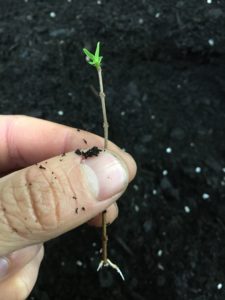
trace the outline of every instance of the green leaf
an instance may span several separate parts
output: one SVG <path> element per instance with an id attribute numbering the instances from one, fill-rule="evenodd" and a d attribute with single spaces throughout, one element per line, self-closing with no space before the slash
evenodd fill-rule
<path id="1" fill-rule="evenodd" d="M 91 65 L 95 65 L 97 64 L 93 61 L 89 61 L 87 62 Z"/>
<path id="2" fill-rule="evenodd" d="M 99 59 L 99 63 L 100 65 L 103 58 L 103 56 L 100 56 Z"/>
<path id="3" fill-rule="evenodd" d="M 84 47 L 83 51 L 87 57 L 88 57 L 92 60 L 96 59 L 95 58 L 95 56 L 85 48 Z"/>
<path id="4" fill-rule="evenodd" d="M 100 69 L 101 63 L 103 56 L 99 56 L 100 52 L 100 42 L 98 42 L 96 47 L 95 54 L 94 54 L 90 52 L 85 48 L 83 48 L 83 51 L 85 54 L 90 60 L 87 62 L 91 65 L 95 66 L 98 70 L 99 67 Z"/>
<path id="5" fill-rule="evenodd" d="M 99 58 L 100 46 L 100 42 L 98 42 L 96 47 L 95 54 L 95 58 Z"/>

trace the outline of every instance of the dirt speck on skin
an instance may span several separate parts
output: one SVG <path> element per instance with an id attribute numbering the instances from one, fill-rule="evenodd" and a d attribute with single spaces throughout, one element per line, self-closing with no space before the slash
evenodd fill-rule
<path id="1" fill-rule="evenodd" d="M 39 164 L 39 169 L 46 170 L 46 168 L 44 166 L 40 165 Z"/>
<path id="2" fill-rule="evenodd" d="M 97 147 L 93 146 L 95 147 L 93 147 L 90 149 L 83 151 L 79 149 L 78 148 L 75 152 L 76 154 L 81 156 L 85 158 L 86 159 L 90 157 L 98 156 L 99 154 L 102 150 Z"/>
<path id="3" fill-rule="evenodd" d="M 225 205 L 224 179 L 225 157 L 224 129 L 225 119 L 225 90 L 224 86 L 225 70 L 225 12 L 224 1 L 181 1 L 163 0 L 87 1 L 33 1 L 2 1 L 0 12 L 0 106 L 2 114 L 23 114 L 71 126 L 82 145 L 82 136 L 78 133 L 80 128 L 103 136 L 100 101 L 93 92 L 92 86 L 98 89 L 97 72 L 88 65 L 82 52 L 84 46 L 93 52 L 97 41 L 101 41 L 103 60 L 103 72 L 109 122 L 109 139 L 135 156 L 138 166 L 138 176 L 123 196 L 123 201 L 119 201 L 120 213 L 119 218 L 109 229 L 109 252 L 111 260 L 119 265 L 126 277 L 125 284 L 121 282 L 116 273 L 109 269 L 95 273 L 101 255 L 93 253 L 93 242 L 101 249 L 101 230 L 86 226 L 81 226 L 47 243 L 45 247 L 45 258 L 41 266 L 37 283 L 28 299 L 49 300 L 85 299 L 112 300 L 136 299 L 172 300 L 225 300 L 225 253 L 224 249 Z M 57 142 L 57 132 L 52 140 L 42 142 L 50 147 Z M 82 259 L 85 267 L 80 268 L 73 262 Z M 84 215 L 80 208 L 78 216 L 74 214 L 75 220 Z M 201 172 L 195 172 L 197 166 L 201 166 Z M 67 146 L 75 144 L 69 140 Z M 69 151 L 77 150 L 77 145 Z M 65 266 L 61 266 L 62 256 Z M 59 147 L 61 152 L 68 150 Z M 163 254 L 158 256 L 159 248 Z M 63 195 L 60 201 L 66 201 Z"/>

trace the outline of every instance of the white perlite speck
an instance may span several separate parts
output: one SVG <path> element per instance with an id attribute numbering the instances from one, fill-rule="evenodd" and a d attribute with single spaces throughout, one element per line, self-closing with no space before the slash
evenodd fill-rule
<path id="1" fill-rule="evenodd" d="M 222 170 L 225 174 L 225 168 L 222 168 Z"/>
<path id="2" fill-rule="evenodd" d="M 139 186 L 135 184 L 134 183 L 133 187 L 135 191 L 138 191 L 139 190 Z"/>
<path id="3" fill-rule="evenodd" d="M 159 267 L 157 268 L 163 271 L 165 270 L 164 266 L 162 264 L 158 263 L 157 267 Z"/>
<path id="4" fill-rule="evenodd" d="M 83 264 L 80 260 L 77 260 L 76 263 L 77 266 L 81 267 Z"/>
<path id="5" fill-rule="evenodd" d="M 203 193 L 202 196 L 203 199 L 206 200 L 210 198 L 210 195 L 206 193 Z"/>
<path id="6" fill-rule="evenodd" d="M 167 149 L 166 147 L 166 153 L 170 154 L 171 152 L 172 154 L 172 148 L 168 147 Z"/>
<path id="7" fill-rule="evenodd" d="M 213 47 L 215 43 L 213 39 L 212 38 L 208 40 L 208 44 L 212 47 Z"/>
<path id="8" fill-rule="evenodd" d="M 155 188 L 152 192 L 153 195 L 156 195 L 157 194 L 157 190 Z"/>
<path id="9" fill-rule="evenodd" d="M 65 113 L 61 110 L 59 110 L 58 113 L 59 116 L 63 116 L 64 114 Z"/>
<path id="10" fill-rule="evenodd" d="M 98 0 L 97 3 L 99 5 L 103 4 L 102 3 L 101 0 Z"/>
<path id="11" fill-rule="evenodd" d="M 160 13 L 158 11 L 155 15 L 155 18 L 159 18 L 160 17 Z"/>
<path id="12" fill-rule="evenodd" d="M 200 167 L 196 167 L 195 170 L 196 173 L 201 173 L 201 168 Z"/>
<path id="13" fill-rule="evenodd" d="M 218 283 L 217 285 L 217 289 L 220 290 L 222 289 L 223 285 L 222 283 Z"/>
<path id="14" fill-rule="evenodd" d="M 138 21 L 138 22 L 141 26 L 144 22 L 144 21 L 141 17 Z"/>
<path id="15" fill-rule="evenodd" d="M 163 252 L 160 248 L 157 253 L 157 256 L 161 257 L 163 253 Z"/>
<path id="16" fill-rule="evenodd" d="M 56 13 L 54 12 L 50 12 L 50 14 L 49 14 L 51 18 L 55 18 L 56 17 Z"/>
<path id="17" fill-rule="evenodd" d="M 140 209 L 138 205 L 135 205 L 134 208 L 135 212 L 139 212 Z"/>
<path id="18" fill-rule="evenodd" d="M 191 211 L 189 207 L 187 205 L 186 207 L 185 205 L 184 210 L 186 213 L 190 213 Z"/>
<path id="19" fill-rule="evenodd" d="M 212 0 L 207 0 L 208 5 L 209 4 L 212 4 Z"/>
<path id="20" fill-rule="evenodd" d="M 165 176 L 168 175 L 168 171 L 167 170 L 163 170 L 162 174 Z"/>

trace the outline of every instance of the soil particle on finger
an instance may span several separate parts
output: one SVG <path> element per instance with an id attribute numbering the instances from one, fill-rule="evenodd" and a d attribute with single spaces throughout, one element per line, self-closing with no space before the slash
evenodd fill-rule
<path id="1" fill-rule="evenodd" d="M 100 155 L 99 154 L 102 150 L 95 146 L 96 147 L 93 147 L 90 149 L 86 151 L 85 151 L 78 149 L 75 151 L 76 154 L 85 158 L 86 159 L 90 157 L 96 156 Z"/>
<path id="2" fill-rule="evenodd" d="M 39 168 L 40 169 L 46 170 L 46 168 L 44 166 L 40 165 Z"/>

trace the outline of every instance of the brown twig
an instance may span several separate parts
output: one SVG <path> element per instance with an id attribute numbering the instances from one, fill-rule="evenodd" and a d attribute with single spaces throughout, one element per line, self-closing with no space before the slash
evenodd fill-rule
<path id="1" fill-rule="evenodd" d="M 107 246 L 108 241 L 107 228 L 107 224 L 106 219 L 107 211 L 105 210 L 102 214 L 102 259 L 105 265 L 107 262 L 108 256 L 107 249 L 108 251 Z"/>
<path id="2" fill-rule="evenodd" d="M 105 101 L 105 95 L 104 91 L 102 75 L 102 70 L 100 66 L 99 68 L 97 68 L 99 83 L 99 88 L 100 90 L 99 95 L 101 102 L 103 118 L 104 138 L 104 150 L 106 150 L 108 146 L 108 129 L 109 125 L 108 124 L 106 108 Z M 107 243 L 108 239 L 107 232 L 107 224 L 106 217 L 107 211 L 105 210 L 102 214 L 102 259 L 105 264 L 107 263 L 107 258 L 108 260 L 107 253 Z"/>
<path id="3" fill-rule="evenodd" d="M 102 74 L 102 70 L 100 66 L 99 68 L 97 68 L 98 75 L 99 81 L 99 87 L 100 89 L 99 96 L 101 100 L 102 110 L 103 115 L 103 119 L 104 137 L 104 150 L 106 150 L 108 146 L 108 129 L 109 125 L 108 123 L 106 110 L 105 99 L 105 95 L 103 85 Z"/>
<path id="4" fill-rule="evenodd" d="M 100 48 L 100 42 L 98 42 L 96 47 L 95 54 L 89 52 L 86 48 L 82 49 L 88 58 L 90 64 L 96 67 L 98 75 L 99 83 L 99 95 L 101 102 L 103 118 L 104 138 L 104 147 L 103 151 L 107 150 L 108 144 L 108 129 L 109 125 L 108 123 L 106 110 L 105 99 L 105 95 L 104 91 L 102 75 L 101 62 L 102 58 L 99 54 Z M 110 261 L 108 257 L 107 250 L 108 241 L 107 230 L 107 211 L 105 210 L 102 214 L 102 259 L 99 264 L 97 271 L 98 271 L 103 267 L 109 267 L 109 266 L 117 271 L 120 275 L 123 280 L 125 280 L 125 279 L 121 271 L 118 266 Z"/>
<path id="5" fill-rule="evenodd" d="M 108 244 L 107 225 L 107 212 L 105 209 L 102 214 L 102 259 L 99 265 L 97 270 L 99 270 L 103 267 L 107 267 L 109 266 L 116 270 L 120 275 L 123 280 L 125 280 L 125 279 L 121 271 L 117 265 L 111 262 L 108 258 L 108 247 L 107 249 Z M 102 73 L 101 67 L 97 67 L 99 82 L 100 93 L 99 91 L 99 96 L 101 100 L 102 109 L 103 117 L 104 138 L 104 151 L 107 149 L 108 145 L 108 126 L 109 128 L 107 117 L 105 101 L 105 95 L 103 86 Z"/>

